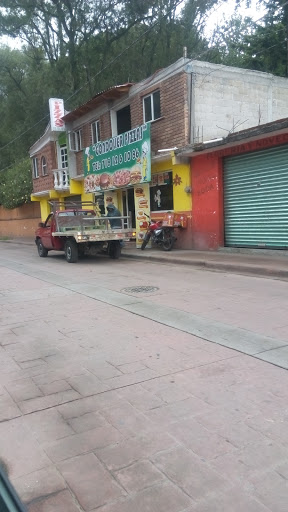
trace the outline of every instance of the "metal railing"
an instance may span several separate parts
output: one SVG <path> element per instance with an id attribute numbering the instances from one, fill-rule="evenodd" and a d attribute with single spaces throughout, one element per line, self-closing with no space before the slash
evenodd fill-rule
<path id="1" fill-rule="evenodd" d="M 56 219 L 56 227 L 58 232 L 62 232 L 77 231 L 82 232 L 91 230 L 104 231 L 110 232 L 116 230 L 132 230 L 132 220 L 131 215 L 127 216 L 111 217 L 97 215 L 97 203 L 88 201 L 84 202 L 62 201 L 53 201 L 49 203 L 54 214 L 57 212 Z"/>

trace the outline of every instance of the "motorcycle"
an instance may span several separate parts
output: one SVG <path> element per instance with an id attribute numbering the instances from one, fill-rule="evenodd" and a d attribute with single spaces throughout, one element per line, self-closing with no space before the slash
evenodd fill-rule
<path id="1" fill-rule="evenodd" d="M 150 217 L 146 213 L 145 215 L 149 220 L 148 226 L 141 246 L 141 250 L 144 250 L 150 240 L 155 244 L 161 247 L 165 251 L 169 251 L 173 248 L 174 243 L 177 239 L 174 234 L 174 228 L 169 226 L 163 226 L 161 221 L 152 221 Z"/>

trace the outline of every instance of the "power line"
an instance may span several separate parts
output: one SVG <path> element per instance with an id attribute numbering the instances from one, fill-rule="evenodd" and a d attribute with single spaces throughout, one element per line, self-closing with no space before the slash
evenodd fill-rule
<path id="1" fill-rule="evenodd" d="M 174 5 L 162 18 L 158 19 L 153 23 L 151 25 L 147 30 L 138 37 L 136 39 L 114 58 L 107 63 L 104 67 L 87 81 L 78 89 L 64 100 L 66 102 L 68 101 L 76 95 L 84 88 L 89 84 L 90 80 L 94 80 L 116 61 L 133 46 L 140 40 L 156 26 L 181 4 L 185 0 L 178 0 Z M 10 141 L 4 146 L 0 147 L 0 151 L 3 150 L 12 144 L 47 118 L 49 118 L 49 114 L 48 114 L 42 118 L 42 119 Z"/>
<path id="2" fill-rule="evenodd" d="M 88 85 L 90 81 L 96 79 L 100 75 L 115 62 L 148 33 L 173 11 L 185 0 L 180 0 L 174 4 L 174 5 L 162 18 L 157 20 L 129 45 L 124 48 L 119 54 L 108 62 L 105 67 L 98 72 L 94 75 L 72 94 L 63 101 L 68 101 L 76 95 Z M 45 116 L 32 126 L 28 128 L 6 144 L 0 148 L 0 151 L 4 149 L 18 140 L 24 135 L 44 121 L 45 119 L 49 118 L 49 114 Z M 190 60 L 195 60 L 200 58 L 214 49 L 217 49 L 217 45 L 206 50 L 205 50 Z M 265 52 L 281 43 L 280 42 L 254 54 L 255 55 Z M 267 16 L 267 12 L 266 14 L 262 16 L 256 20 L 252 20 L 254 24 L 262 20 Z M 224 0 L 213 10 L 212 15 L 219 9 L 224 2 Z M 3 172 L 13 167 L 14 163 L 4 169 L 0 169 L 0 172 Z M 282 6 L 283 7 L 288 4 L 288 1 Z M 284 30 L 282 27 L 279 31 Z"/>

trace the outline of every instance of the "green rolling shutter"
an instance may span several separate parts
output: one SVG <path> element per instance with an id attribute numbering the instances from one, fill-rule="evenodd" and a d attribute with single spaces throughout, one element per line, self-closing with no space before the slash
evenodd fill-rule
<path id="1" fill-rule="evenodd" d="M 225 227 L 225 245 L 230 247 L 288 248 L 288 145 L 237 156 L 224 158 L 224 205 Z"/>

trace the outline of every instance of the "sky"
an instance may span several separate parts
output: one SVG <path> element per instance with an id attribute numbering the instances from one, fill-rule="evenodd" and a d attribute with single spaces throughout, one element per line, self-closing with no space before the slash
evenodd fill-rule
<path id="1" fill-rule="evenodd" d="M 235 0 L 228 0 L 225 2 L 220 0 L 220 4 L 216 7 L 211 10 L 208 20 L 205 32 L 206 37 L 210 36 L 217 25 L 221 25 L 224 19 L 228 20 L 233 16 L 236 4 Z M 238 7 L 237 13 L 243 16 L 250 17 L 255 21 L 259 20 L 265 13 L 263 6 L 258 6 L 258 0 L 250 0 L 251 7 L 248 9 L 244 7 L 245 1 L 246 0 L 242 0 L 243 7 Z"/>

